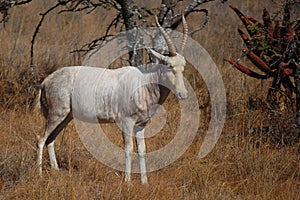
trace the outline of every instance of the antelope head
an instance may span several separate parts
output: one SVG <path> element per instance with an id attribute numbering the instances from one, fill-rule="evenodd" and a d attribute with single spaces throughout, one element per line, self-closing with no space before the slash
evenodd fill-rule
<path id="1" fill-rule="evenodd" d="M 181 45 L 179 53 L 176 50 L 176 48 L 167 32 L 162 28 L 158 21 L 156 15 L 155 17 L 156 25 L 157 25 L 166 41 L 169 51 L 169 55 L 166 56 L 159 53 L 149 48 L 151 54 L 158 58 L 158 59 L 163 61 L 167 66 L 168 67 L 164 67 L 161 71 L 162 71 L 161 81 L 168 86 L 168 88 L 172 90 L 175 94 L 178 99 L 183 99 L 187 98 L 188 94 L 187 90 L 184 84 L 184 78 L 183 73 L 185 68 L 186 62 L 185 57 L 184 59 L 183 52 L 184 48 L 187 41 L 188 33 L 188 28 L 184 15 L 182 15 L 182 19 L 184 32 L 184 36 Z"/>

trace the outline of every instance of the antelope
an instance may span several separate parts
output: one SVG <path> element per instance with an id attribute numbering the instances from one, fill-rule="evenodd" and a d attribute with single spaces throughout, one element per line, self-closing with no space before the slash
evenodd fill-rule
<path id="1" fill-rule="evenodd" d="M 84 66 L 65 67 L 58 70 L 49 75 L 42 83 L 39 91 L 37 107 L 46 119 L 46 126 L 43 135 L 38 137 L 37 146 L 37 164 L 39 173 L 42 174 L 42 158 L 43 146 L 47 146 L 51 167 L 58 170 L 58 166 L 55 154 L 54 145 L 55 140 L 60 131 L 74 118 L 73 113 L 82 113 L 79 120 L 93 121 L 96 116 L 98 123 L 103 122 L 120 122 L 123 136 L 125 156 L 125 182 L 130 182 L 131 176 L 131 155 L 133 151 L 133 135 L 137 143 L 137 148 L 141 177 L 141 182 L 144 184 L 148 182 L 147 178 L 145 161 L 146 149 L 144 138 L 144 131 L 146 124 L 149 119 L 149 111 L 153 105 L 163 104 L 171 89 L 179 100 L 187 98 L 188 94 L 187 90 L 184 84 L 183 73 L 186 63 L 185 59 L 182 55 L 187 40 L 188 32 L 188 28 L 184 16 L 182 16 L 183 28 L 183 39 L 181 43 L 180 53 L 177 53 L 176 48 L 167 32 L 161 26 L 155 16 L 156 24 L 166 41 L 169 51 L 168 55 L 163 55 L 147 47 L 149 55 L 150 54 L 165 64 L 154 64 L 150 69 L 144 70 L 131 66 L 127 66 L 116 69 L 107 69 Z M 75 93 L 74 86 L 75 81 L 79 83 L 85 94 Z M 88 104 L 89 93 L 96 95 L 95 105 Z M 96 81 L 89 78 L 96 74 L 102 75 L 100 79 Z M 97 83 L 96 90 L 90 89 Z M 158 84 L 159 81 L 164 84 Z M 95 112 L 91 111 L 95 108 Z"/>

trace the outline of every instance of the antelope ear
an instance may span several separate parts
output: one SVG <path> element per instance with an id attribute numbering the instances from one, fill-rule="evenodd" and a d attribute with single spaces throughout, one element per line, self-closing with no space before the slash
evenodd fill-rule
<path id="1" fill-rule="evenodd" d="M 160 60 L 164 61 L 168 63 L 169 63 L 169 57 L 167 56 L 165 56 L 159 53 L 148 47 L 146 49 L 148 53 L 148 54 L 152 54 L 152 55 Z"/>

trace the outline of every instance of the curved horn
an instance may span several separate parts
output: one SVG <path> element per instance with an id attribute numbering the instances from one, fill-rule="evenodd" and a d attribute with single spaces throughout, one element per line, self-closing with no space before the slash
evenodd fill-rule
<path id="1" fill-rule="evenodd" d="M 174 45 L 171 40 L 171 39 L 168 34 L 161 26 L 158 21 L 156 14 L 155 17 L 155 21 L 157 26 L 160 30 L 165 39 L 169 49 L 169 56 L 171 57 L 176 56 L 176 49 Z"/>
<path id="2" fill-rule="evenodd" d="M 183 54 L 184 49 L 187 41 L 188 35 L 188 26 L 184 16 L 184 14 L 182 14 L 182 18 L 183 30 L 183 35 L 184 33 L 183 39 L 181 43 L 180 54 Z"/>

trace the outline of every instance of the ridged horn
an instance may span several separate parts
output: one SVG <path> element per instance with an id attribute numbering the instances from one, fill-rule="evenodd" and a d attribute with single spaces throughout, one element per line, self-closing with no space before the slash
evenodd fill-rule
<path id="1" fill-rule="evenodd" d="M 159 23 L 156 14 L 155 16 L 155 21 L 157 26 L 160 30 L 166 41 L 167 45 L 169 49 L 169 56 L 171 57 L 176 56 L 176 49 L 174 45 L 171 40 L 170 36 L 168 34 L 164 29 Z"/>
<path id="2" fill-rule="evenodd" d="M 181 43 L 181 47 L 179 53 L 182 54 L 183 54 L 184 49 L 187 41 L 188 35 L 188 26 L 186 20 L 184 16 L 184 14 L 182 14 L 182 18 L 183 30 L 183 35 L 184 33 L 183 39 Z"/>

